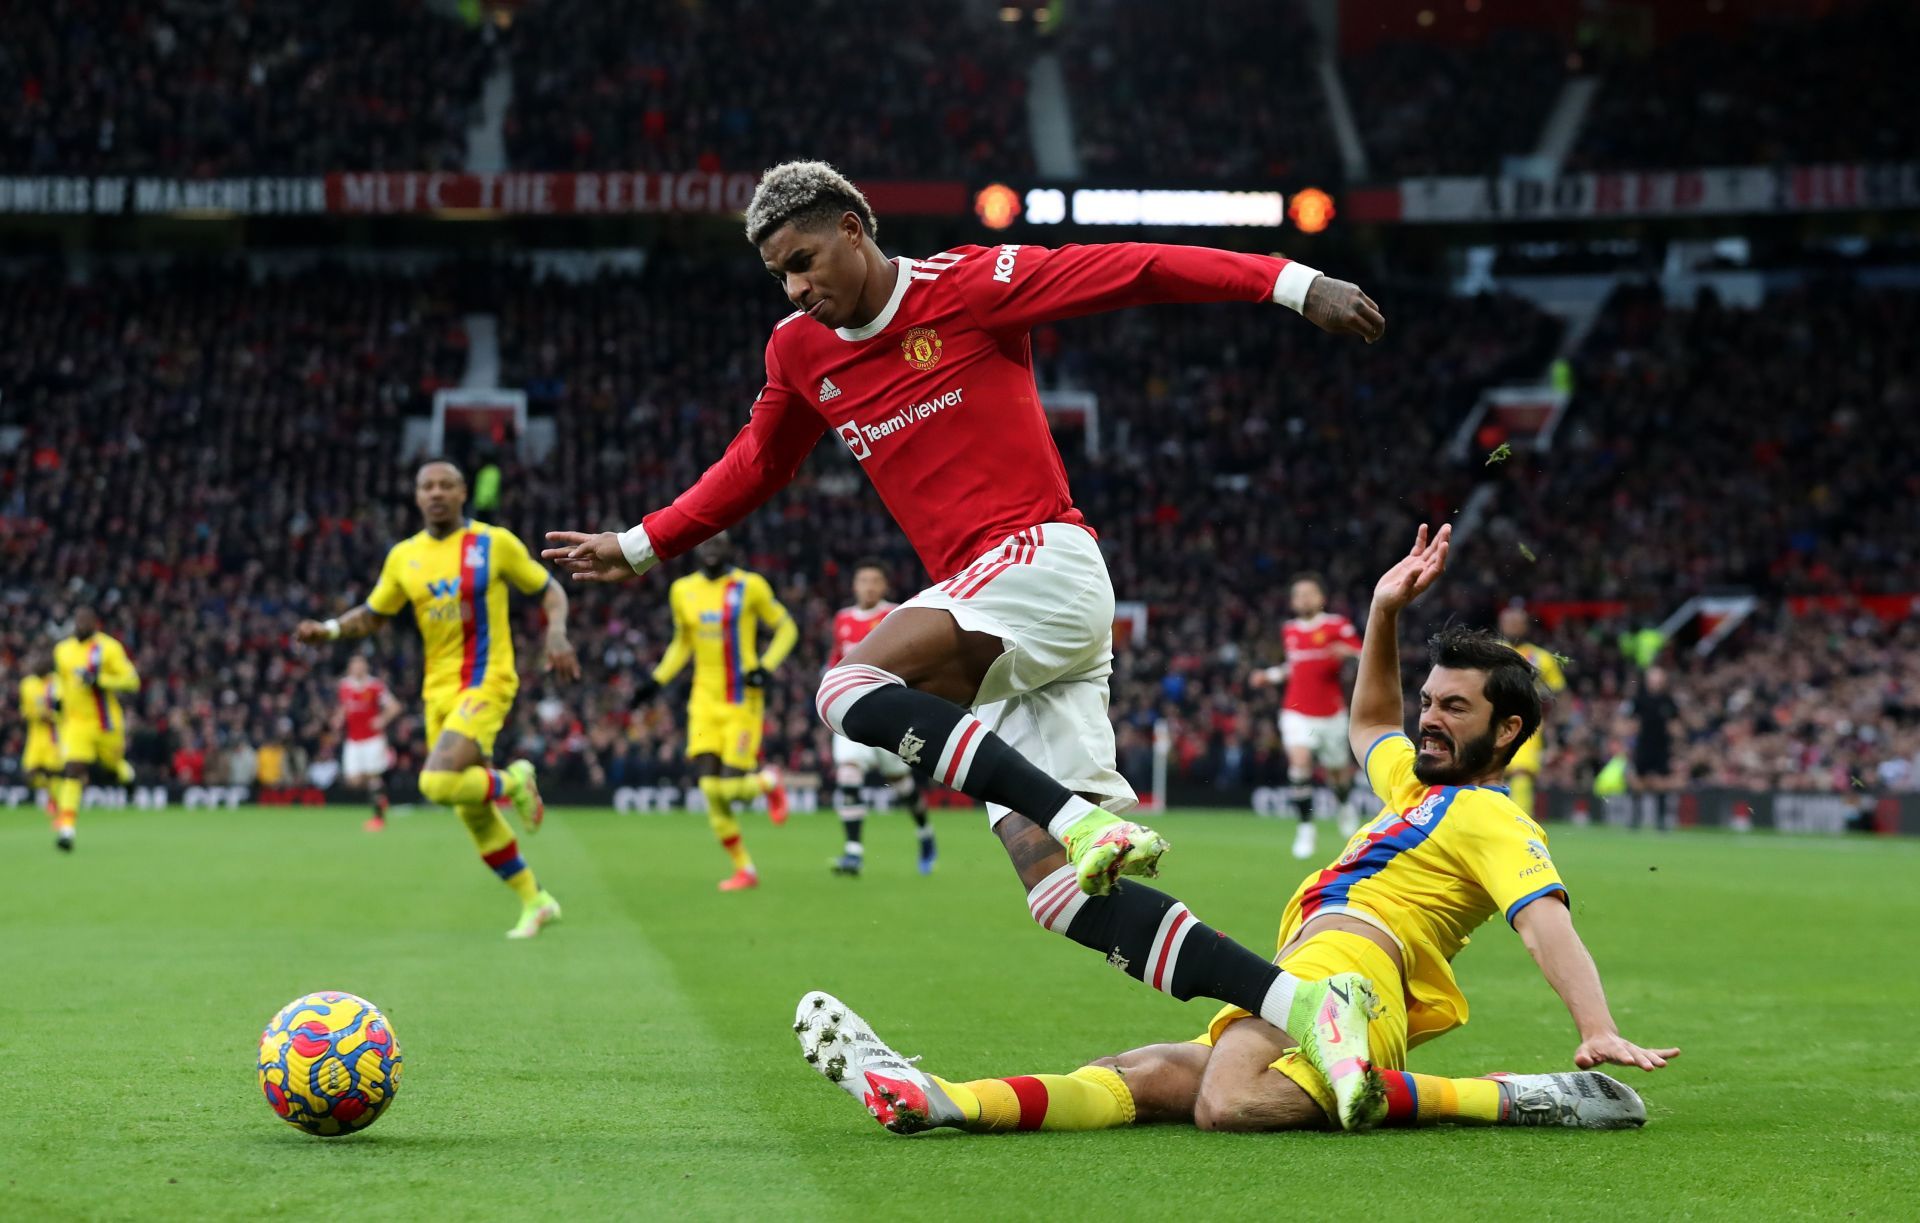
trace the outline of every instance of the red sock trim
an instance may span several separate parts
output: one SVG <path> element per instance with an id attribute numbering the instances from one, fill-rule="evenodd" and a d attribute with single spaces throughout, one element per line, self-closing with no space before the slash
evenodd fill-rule
<path id="1" fill-rule="evenodd" d="M 511 840 L 500 849 L 482 855 L 484 863 L 491 868 L 497 868 L 518 857 L 517 841 Z"/>
<path id="2" fill-rule="evenodd" d="M 736 847 L 741 843 L 742 838 L 739 834 L 734 836 L 723 838 L 720 843 L 724 849 L 730 850 Z"/>
<path id="3" fill-rule="evenodd" d="M 1377 1070 L 1384 1084 L 1388 1109 L 1386 1119 L 1388 1124 L 1413 1124 L 1417 1118 L 1417 1092 L 1408 1073 L 1389 1070 Z"/>
<path id="4" fill-rule="evenodd" d="M 1030 1076 L 1017 1076 L 1003 1080 L 1015 1094 L 1020 1110 L 1018 1125 L 1019 1130 L 1039 1130 L 1048 1108 L 1048 1095 L 1046 1087 L 1037 1078 Z"/>

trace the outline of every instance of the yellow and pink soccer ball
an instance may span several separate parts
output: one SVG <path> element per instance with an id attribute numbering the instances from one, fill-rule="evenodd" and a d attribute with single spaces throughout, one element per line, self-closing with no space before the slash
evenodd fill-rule
<path id="1" fill-rule="evenodd" d="M 285 1122 L 316 1136 L 334 1137 L 365 1130 L 383 1113 L 399 1089 L 403 1057 L 385 1016 L 368 1000 L 344 992 L 326 991 L 303 996 L 286 1005 L 267 1025 L 261 1036 L 258 1063 L 259 1084 L 270 1106 Z"/>

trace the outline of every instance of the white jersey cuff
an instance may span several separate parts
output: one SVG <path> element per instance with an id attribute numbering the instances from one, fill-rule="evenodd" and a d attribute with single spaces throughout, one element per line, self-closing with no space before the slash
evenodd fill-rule
<path id="1" fill-rule="evenodd" d="M 1281 271 L 1276 280 L 1272 294 L 1272 300 L 1297 312 L 1302 312 L 1307 293 L 1313 281 L 1321 275 L 1320 271 L 1298 262 L 1289 262 Z"/>
<path id="2" fill-rule="evenodd" d="M 644 574 L 659 562 L 643 525 L 636 525 L 617 536 L 625 559 L 636 574 Z"/>

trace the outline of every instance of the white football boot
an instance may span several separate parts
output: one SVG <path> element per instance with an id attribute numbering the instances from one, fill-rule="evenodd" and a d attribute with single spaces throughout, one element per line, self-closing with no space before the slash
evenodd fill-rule
<path id="1" fill-rule="evenodd" d="M 934 1080 L 879 1039 L 864 1020 L 831 995 L 816 990 L 804 996 L 798 1006 L 794 1026 L 806 1061 L 828 1080 L 849 1094 L 889 1131 L 904 1135 L 963 1123 L 966 1116 Z"/>
<path id="2" fill-rule="evenodd" d="M 1503 1124 L 1598 1129 L 1638 1128 L 1646 1123 L 1646 1110 L 1635 1090 L 1603 1073 L 1584 1071 L 1529 1075 L 1500 1073 L 1484 1076 L 1501 1084 L 1508 1109 Z"/>
<path id="3" fill-rule="evenodd" d="M 1292 846 L 1292 856 L 1298 860 L 1305 860 L 1314 857 L 1316 846 L 1316 830 L 1314 821 L 1300 821 Z"/>

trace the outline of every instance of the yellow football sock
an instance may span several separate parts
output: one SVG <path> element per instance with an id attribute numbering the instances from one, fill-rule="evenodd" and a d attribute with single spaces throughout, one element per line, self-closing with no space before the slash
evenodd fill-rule
<path id="1" fill-rule="evenodd" d="M 476 763 L 457 772 L 428 769 L 420 774 L 420 797 L 447 807 L 457 807 L 467 803 L 492 803 L 512 795 L 516 786 L 513 775 L 502 769 L 492 769 Z"/>
<path id="2" fill-rule="evenodd" d="M 739 820 L 732 814 L 731 807 L 737 783 L 752 779 L 728 777 L 702 777 L 699 784 L 707 803 L 709 823 L 719 843 L 728 854 L 736 870 L 752 870 L 753 863 L 743 844 Z"/>
<path id="3" fill-rule="evenodd" d="M 1502 1094 L 1499 1082 L 1482 1078 L 1454 1079 L 1381 1069 L 1388 1105 L 1387 1124 L 1410 1125 L 1459 1124 L 1497 1124 L 1502 1116 Z"/>
<path id="4" fill-rule="evenodd" d="M 540 894 L 535 876 L 522 857 L 510 828 L 493 803 L 483 801 L 458 804 L 456 809 L 487 866 L 527 904 L 535 904 Z"/>
<path id="5" fill-rule="evenodd" d="M 85 783 L 81 779 L 68 777 L 60 779 L 55 785 L 54 795 L 58 813 L 55 822 L 57 828 L 65 829 L 74 827 Z"/>
<path id="6" fill-rule="evenodd" d="M 1528 816 L 1532 817 L 1534 813 L 1535 780 L 1530 774 L 1521 773 L 1511 775 L 1506 779 L 1512 801 Z"/>
<path id="7" fill-rule="evenodd" d="M 1119 1128 L 1135 1120 L 1134 1099 L 1121 1076 L 1109 1068 L 1088 1066 L 1066 1075 L 1046 1074 L 989 1079 L 958 1083 L 935 1079 L 968 1117 L 963 1129 L 980 1133 L 1016 1130 L 1079 1131 Z"/>

